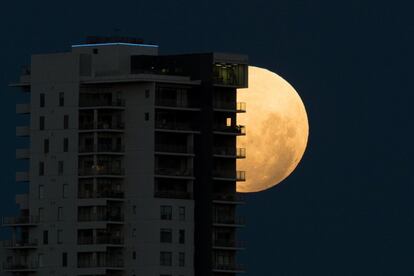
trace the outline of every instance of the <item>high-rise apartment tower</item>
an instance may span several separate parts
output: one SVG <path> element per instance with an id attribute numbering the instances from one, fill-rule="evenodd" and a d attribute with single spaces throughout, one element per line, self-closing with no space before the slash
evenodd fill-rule
<path id="1" fill-rule="evenodd" d="M 30 66 L 23 73 L 19 82 L 12 85 L 30 96 L 30 102 L 16 105 L 17 114 L 30 114 L 30 125 L 17 127 L 16 136 L 28 137 L 28 148 L 16 150 L 16 158 L 28 160 L 30 170 L 16 173 L 16 181 L 29 183 L 29 193 L 15 197 L 21 211 L 16 217 L 3 217 L 2 225 L 12 229 L 13 237 L 3 244 L 4 255 L 2 266 L 4 275 L 45 275 L 68 276 L 76 275 L 181 276 L 232 276 L 244 271 L 236 260 L 237 251 L 244 248 L 237 238 L 236 230 L 245 224 L 236 216 L 236 207 L 243 203 L 236 191 L 236 183 L 245 179 L 244 172 L 236 170 L 236 158 L 245 158 L 245 149 L 236 148 L 236 136 L 245 135 L 245 127 L 236 124 L 237 112 L 245 112 L 245 104 L 236 102 L 237 88 L 247 87 L 247 56 L 215 53 L 172 55 L 158 55 L 158 46 L 145 44 L 137 39 L 93 37 L 83 44 L 73 45 L 70 52 L 38 55 L 33 55 Z"/>

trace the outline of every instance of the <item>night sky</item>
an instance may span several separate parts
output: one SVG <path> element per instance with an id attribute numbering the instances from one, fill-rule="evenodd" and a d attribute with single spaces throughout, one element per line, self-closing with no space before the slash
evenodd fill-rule
<path id="1" fill-rule="evenodd" d="M 414 22 L 409 1 L 366 1 L 232 0 L 107 1 L 16 1 L 2 2 L 0 10 L 1 49 L 0 76 L 0 118 L 2 126 L 0 216 L 14 215 L 18 211 L 13 199 L 16 193 L 25 191 L 27 184 L 14 183 L 15 170 L 24 168 L 25 164 L 15 161 L 15 148 L 26 142 L 15 138 L 15 125 L 26 121 L 15 115 L 15 103 L 25 101 L 22 95 L 6 85 L 18 79 L 21 65 L 29 64 L 30 54 L 67 51 L 72 43 L 81 42 L 86 35 L 132 35 L 159 44 L 161 53 L 174 53 L 218 51 L 248 54 L 251 64 L 272 70 L 291 82 L 301 96 L 307 109 L 310 125 L 309 144 L 303 160 L 293 175 L 272 190 L 247 196 L 247 203 L 242 210 L 248 222 L 242 238 L 247 241 L 247 249 L 239 259 L 247 268 L 247 276 L 280 275 L 414 275 L 414 209 L 413 114 L 414 90 L 412 84 Z M 0 238 L 6 238 L 7 230 L 1 230 Z"/>

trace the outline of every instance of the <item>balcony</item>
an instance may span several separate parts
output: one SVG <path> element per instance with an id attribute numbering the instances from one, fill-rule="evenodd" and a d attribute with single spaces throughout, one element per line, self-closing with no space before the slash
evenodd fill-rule
<path id="1" fill-rule="evenodd" d="M 155 168 L 155 173 L 156 177 L 163 177 L 180 178 L 193 179 L 193 171 L 192 169 L 183 167 L 184 168 L 168 168 L 159 167 Z"/>
<path id="2" fill-rule="evenodd" d="M 241 194 L 214 194 L 213 197 L 213 201 L 214 203 L 233 204 L 243 204 L 245 203 L 244 198 Z"/>
<path id="3" fill-rule="evenodd" d="M 223 111 L 230 112 L 245 113 L 246 111 L 246 103 L 244 102 L 229 102 L 217 100 L 215 102 L 214 100 L 213 106 L 216 111 Z"/>
<path id="4" fill-rule="evenodd" d="M 86 236 L 78 238 L 78 245 L 118 245 L 123 246 L 124 242 L 124 241 L 123 237 L 118 237 L 112 236 L 110 234 L 106 235 L 98 236 L 94 237 L 90 237 Z"/>
<path id="5" fill-rule="evenodd" d="M 16 136 L 19 137 L 26 137 L 30 136 L 30 130 L 29 126 L 17 126 L 16 129 Z"/>
<path id="6" fill-rule="evenodd" d="M 124 265 L 124 263 L 122 259 L 113 259 L 112 257 L 108 257 L 105 259 L 93 259 L 89 261 L 89 259 L 83 260 L 78 258 L 78 268 L 98 268 L 117 269 L 123 269 Z"/>
<path id="7" fill-rule="evenodd" d="M 7 262 L 3 264 L 3 270 L 9 272 L 21 273 L 26 272 L 35 272 L 39 267 L 39 265 L 37 261 L 32 260 L 24 261 L 23 260 L 19 261 Z"/>
<path id="8" fill-rule="evenodd" d="M 180 109 L 198 111 L 200 110 L 200 108 L 196 106 L 197 105 L 186 100 L 182 100 L 172 99 L 167 98 L 157 97 L 155 101 L 155 104 L 156 108 L 163 108 Z"/>
<path id="9" fill-rule="evenodd" d="M 245 271 L 243 266 L 238 264 L 213 264 L 213 272 L 222 273 L 233 273 L 231 274 L 238 273 L 244 273 Z"/>
<path id="10" fill-rule="evenodd" d="M 231 216 L 231 215 L 226 216 L 222 215 L 224 216 L 213 216 L 213 225 L 216 226 L 220 226 L 239 227 L 244 227 L 245 225 L 245 219 L 242 217 Z"/>
<path id="11" fill-rule="evenodd" d="M 177 122 L 169 122 L 161 120 L 157 120 L 156 122 L 155 120 L 155 126 L 156 130 L 168 131 L 181 132 L 190 132 L 195 133 L 199 132 L 196 127 L 189 123 Z"/>
<path id="12" fill-rule="evenodd" d="M 213 178 L 217 179 L 217 180 L 236 181 L 241 182 L 246 181 L 246 172 L 244 171 L 237 171 L 227 170 L 229 171 L 221 170 L 215 170 L 213 173 Z"/>
<path id="13" fill-rule="evenodd" d="M 125 107 L 125 100 L 121 99 L 117 99 L 113 100 L 112 99 L 111 95 L 107 97 L 100 94 L 94 95 L 90 97 L 87 97 L 82 94 L 81 93 L 80 98 L 79 105 L 80 109 L 99 109 L 103 108 L 112 109 L 124 109 Z"/>
<path id="14" fill-rule="evenodd" d="M 101 190 L 93 191 L 85 190 L 83 191 L 79 190 L 78 193 L 78 198 L 80 199 L 84 199 L 103 198 L 109 198 L 120 199 L 124 198 L 124 192 L 122 191 L 117 190 L 113 189 L 110 189 L 106 190 Z"/>
<path id="15" fill-rule="evenodd" d="M 174 144 L 176 145 L 170 144 L 156 144 L 155 147 L 155 152 L 158 154 L 169 154 L 188 155 L 193 155 L 193 149 L 187 146 L 188 145 L 184 145 Z"/>
<path id="16" fill-rule="evenodd" d="M 109 213 L 105 214 L 106 213 L 98 213 L 100 214 L 94 213 L 80 213 L 78 217 L 78 221 L 81 222 L 109 222 L 107 221 L 114 222 L 122 222 L 124 221 L 124 217 L 123 215 L 119 213 L 120 214 L 112 213 L 114 214 Z"/>
<path id="17" fill-rule="evenodd" d="M 239 159 L 246 158 L 246 149 L 244 148 L 224 147 L 214 147 L 213 149 L 213 153 L 215 157 L 220 157 L 237 158 Z"/>
<path id="18" fill-rule="evenodd" d="M 240 136 L 245 135 L 246 135 L 246 127 L 241 125 L 230 126 L 220 125 L 217 125 L 213 126 L 213 131 L 217 134 L 236 135 Z"/>
<path id="19" fill-rule="evenodd" d="M 164 190 L 159 190 L 154 192 L 154 196 L 156 197 L 163 198 L 167 198 L 184 199 L 191 199 L 192 197 L 192 193 L 185 191 Z"/>
<path id="20" fill-rule="evenodd" d="M 35 216 L 19 216 L 15 217 L 3 217 L 2 224 L 2 226 L 36 226 L 39 222 L 39 217 Z"/>
<path id="21" fill-rule="evenodd" d="M 80 168 L 78 173 L 80 177 L 88 177 L 103 176 L 107 176 L 122 177 L 126 174 L 123 168 L 116 167 L 112 167 L 100 166 L 96 165 L 92 167 Z"/>
<path id="22" fill-rule="evenodd" d="M 84 131 L 123 131 L 125 127 L 123 122 L 105 122 L 101 121 L 97 122 L 96 121 L 94 122 L 81 122 L 79 126 L 79 130 Z"/>
<path id="23" fill-rule="evenodd" d="M 16 114 L 30 114 L 31 110 L 30 109 L 30 104 L 26 103 L 24 104 L 16 104 Z"/>
<path id="24" fill-rule="evenodd" d="M 124 145 L 103 144 L 102 144 L 98 144 L 96 147 L 96 145 L 80 146 L 79 149 L 79 153 L 84 154 L 100 154 L 98 153 L 107 154 L 121 154 L 125 152 L 125 148 Z"/>
<path id="25" fill-rule="evenodd" d="M 217 239 L 213 241 L 213 247 L 216 249 L 223 249 L 236 250 L 240 250 L 245 249 L 245 245 L 244 241 L 230 240 L 221 239 Z"/>
<path id="26" fill-rule="evenodd" d="M 38 241 L 36 240 L 31 241 L 27 240 L 5 240 L 7 241 L 3 241 L 3 247 L 9 249 L 36 249 L 38 244 Z"/>
<path id="27" fill-rule="evenodd" d="M 20 159 L 18 160 L 25 159 L 30 159 L 30 150 L 28 149 L 16 149 L 16 159 Z"/>

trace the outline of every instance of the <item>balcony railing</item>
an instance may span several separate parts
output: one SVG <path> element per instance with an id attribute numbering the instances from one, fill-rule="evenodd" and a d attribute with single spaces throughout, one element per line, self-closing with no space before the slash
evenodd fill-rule
<path id="1" fill-rule="evenodd" d="M 193 149 L 185 145 L 181 145 L 163 144 L 156 144 L 155 147 L 155 151 L 158 152 L 178 153 L 191 154 L 193 153 Z"/>
<path id="2" fill-rule="evenodd" d="M 155 122 L 155 128 L 160 129 L 171 130 L 190 131 L 199 131 L 193 125 L 188 123 L 174 122 L 156 121 Z"/>
<path id="3" fill-rule="evenodd" d="M 79 129 L 82 130 L 122 130 L 126 127 L 125 126 L 123 122 L 105 122 L 100 121 L 96 122 L 81 122 L 79 125 Z"/>
<path id="4" fill-rule="evenodd" d="M 120 145 L 104 144 L 99 144 L 96 146 L 92 145 L 88 146 L 82 146 L 79 148 L 79 152 L 82 153 L 102 152 L 106 152 L 119 153 L 125 152 L 125 148 L 124 145 Z"/>
<path id="5" fill-rule="evenodd" d="M 245 158 L 246 156 L 246 149 L 244 148 L 225 147 L 216 147 L 213 149 L 213 153 L 216 155 L 229 156 L 233 156 L 237 158 Z"/>
<path id="6" fill-rule="evenodd" d="M 244 241 L 236 240 L 229 240 L 221 239 L 217 239 L 213 241 L 213 246 L 216 247 L 233 248 L 243 248 L 245 247 L 245 243 Z"/>
<path id="7" fill-rule="evenodd" d="M 166 107 L 183 108 L 200 108 L 190 101 L 181 101 L 172 99 L 168 99 L 157 97 L 155 101 L 155 105 L 158 106 Z"/>
<path id="8" fill-rule="evenodd" d="M 233 180 L 238 181 L 245 181 L 246 179 L 246 172 L 244 171 L 234 171 L 228 170 L 230 171 L 220 170 L 216 170 L 213 172 L 213 176 L 216 178 L 221 178 Z"/>
<path id="9" fill-rule="evenodd" d="M 104 267 L 113 268 L 123 268 L 124 264 L 123 260 L 119 259 L 115 259 L 115 257 L 109 256 L 107 256 L 106 259 L 90 260 L 92 261 L 82 260 L 83 259 L 78 260 L 78 268 L 106 268 Z"/>
<path id="10" fill-rule="evenodd" d="M 217 224 L 236 225 L 245 225 L 245 219 L 244 217 L 228 216 L 213 216 L 213 223 Z"/>
<path id="11" fill-rule="evenodd" d="M 159 175 L 172 176 L 183 176 L 185 177 L 190 176 L 188 177 L 192 176 L 192 169 L 188 168 L 161 168 L 157 167 L 159 168 L 155 168 L 155 174 Z"/>
<path id="12" fill-rule="evenodd" d="M 217 264 L 213 264 L 213 270 L 220 271 L 235 271 L 240 272 L 244 271 L 244 266 L 239 264 L 219 264 L 215 263 Z"/>
<path id="13" fill-rule="evenodd" d="M 242 202 L 245 200 L 243 196 L 240 194 L 214 194 L 213 196 L 213 200 L 220 201 L 237 202 Z"/>
<path id="14" fill-rule="evenodd" d="M 116 237 L 112 236 L 108 235 L 110 236 L 104 236 L 90 237 L 84 236 L 86 237 L 79 237 L 78 240 L 78 244 L 81 245 L 92 245 L 94 244 L 99 245 L 106 244 L 121 245 L 125 242 L 124 241 L 123 237 Z"/>
<path id="15" fill-rule="evenodd" d="M 220 125 L 216 125 L 212 128 L 217 132 L 221 132 L 238 135 L 245 135 L 246 133 L 246 127 L 241 125 L 231 126 Z"/>
<path id="16" fill-rule="evenodd" d="M 28 248 L 28 247 L 32 248 L 37 247 L 38 243 L 38 241 L 36 240 L 28 241 L 30 240 L 6 240 L 4 241 L 3 242 L 3 247 L 8 248 Z"/>
<path id="17" fill-rule="evenodd" d="M 233 110 L 240 113 L 245 112 L 246 112 L 246 103 L 244 102 L 230 102 L 226 101 L 216 100 L 213 104 L 214 108 L 218 109 Z"/>
<path id="18" fill-rule="evenodd" d="M 4 270 L 13 271 L 22 271 L 35 270 L 39 268 L 39 264 L 37 261 L 33 260 L 29 260 L 27 261 L 23 261 L 7 262 L 3 264 L 3 268 Z"/>
<path id="19" fill-rule="evenodd" d="M 86 222 L 105 221 L 110 221 L 121 222 L 124 220 L 124 216 L 121 214 L 101 214 L 92 213 L 88 214 L 79 214 L 78 219 L 79 222 Z"/>
<path id="20" fill-rule="evenodd" d="M 37 216 L 19 216 L 15 217 L 3 217 L 2 224 L 2 225 L 6 226 L 11 225 L 33 225 L 39 223 L 39 217 Z"/>
<path id="21" fill-rule="evenodd" d="M 155 191 L 154 194 L 155 197 L 165 198 L 169 198 L 186 199 L 190 199 L 192 198 L 192 194 L 190 192 L 184 191 L 176 191 L 170 190 L 168 191 Z"/>
<path id="22" fill-rule="evenodd" d="M 101 166 L 103 167 L 89 168 L 79 168 L 79 176 L 93 176 L 98 175 L 96 176 L 103 175 L 111 175 L 120 176 L 125 174 L 125 172 L 123 168 L 111 167 L 105 167 Z"/>
<path id="23" fill-rule="evenodd" d="M 91 191 L 85 190 L 87 191 L 79 191 L 78 194 L 78 198 L 82 199 L 99 198 L 122 198 L 124 197 L 124 193 L 123 191 L 115 190 L 105 190 Z"/>
<path id="24" fill-rule="evenodd" d="M 82 107 L 125 107 L 125 101 L 124 99 L 120 99 L 112 100 L 109 98 L 105 99 L 105 98 L 98 97 L 94 98 L 82 98 L 82 94 L 80 99 L 79 106 Z"/>

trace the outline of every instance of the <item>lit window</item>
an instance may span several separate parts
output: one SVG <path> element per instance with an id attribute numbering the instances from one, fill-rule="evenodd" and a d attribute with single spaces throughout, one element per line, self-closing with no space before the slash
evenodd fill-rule
<path id="1" fill-rule="evenodd" d="M 226 126 L 229 127 L 232 125 L 232 120 L 229 116 L 229 118 L 226 118 Z"/>

